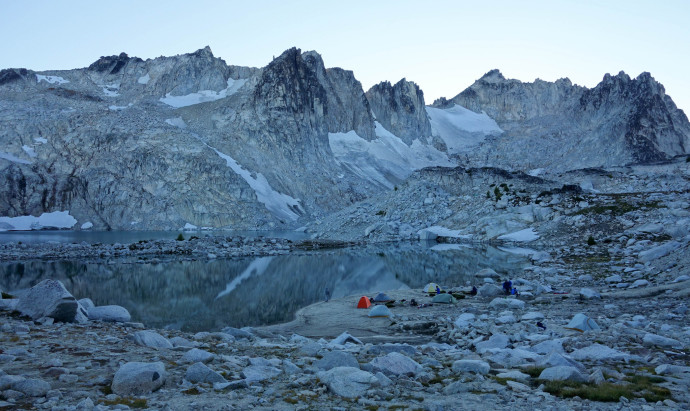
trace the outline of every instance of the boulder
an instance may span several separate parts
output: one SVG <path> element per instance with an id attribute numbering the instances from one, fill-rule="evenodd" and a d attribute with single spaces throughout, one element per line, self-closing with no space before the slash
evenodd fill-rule
<path id="1" fill-rule="evenodd" d="M 500 278 L 500 275 L 490 268 L 485 268 L 476 273 L 475 272 L 475 277 L 484 278 L 492 278 L 496 279 Z"/>
<path id="2" fill-rule="evenodd" d="M 41 282 L 20 295 L 15 309 L 21 313 L 30 317 L 35 320 L 44 317 L 52 318 L 57 321 L 70 322 L 83 322 L 85 317 L 79 310 L 79 305 L 75 298 L 69 293 L 61 282 L 56 280 L 48 279 Z"/>
<path id="3" fill-rule="evenodd" d="M 344 332 L 330 342 L 329 345 L 345 345 L 346 343 L 363 344 L 362 341 L 355 337 L 354 337 L 347 332 Z"/>
<path id="4" fill-rule="evenodd" d="M 581 298 L 586 300 L 595 299 L 601 299 L 601 297 L 600 293 L 596 291 L 589 288 L 581 288 L 579 293 L 580 297 Z"/>
<path id="5" fill-rule="evenodd" d="M 494 297 L 498 296 L 505 295 L 503 289 L 495 285 L 491 284 L 486 284 L 484 285 L 478 289 L 477 295 L 481 297 Z"/>
<path id="6" fill-rule="evenodd" d="M 502 349 L 507 347 L 510 342 L 508 335 L 497 333 L 499 334 L 494 334 L 486 341 L 479 342 L 475 345 L 477 352 L 481 353 L 490 349 L 498 348 Z"/>
<path id="7" fill-rule="evenodd" d="M 567 381 L 586 382 L 588 377 L 583 376 L 577 368 L 568 366 L 557 366 L 544 369 L 539 376 L 538 379 L 542 380 L 555 381 Z"/>
<path id="8" fill-rule="evenodd" d="M 669 241 L 669 242 L 647 250 L 640 252 L 638 256 L 639 261 L 643 263 L 649 262 L 667 255 L 674 251 L 681 246 L 681 243 L 674 241 Z"/>
<path id="9" fill-rule="evenodd" d="M 227 327 L 222 329 L 222 332 L 231 335 L 236 339 L 251 339 L 253 338 L 253 334 L 248 331 L 245 330 L 232 327 Z"/>
<path id="10" fill-rule="evenodd" d="M 141 362 L 129 362 L 122 365 L 119 370 L 115 373 L 111 387 L 113 392 L 118 395 L 123 396 L 141 395 L 150 393 L 160 388 L 168 377 L 162 362 L 147 363 Z"/>
<path id="11" fill-rule="evenodd" d="M 582 361 L 583 360 L 596 360 L 601 361 L 605 360 L 616 361 L 621 360 L 626 361 L 630 359 L 631 355 L 597 343 L 590 346 L 575 350 L 570 355 L 573 359 Z"/>
<path id="12" fill-rule="evenodd" d="M 11 389 L 21 392 L 26 395 L 32 397 L 44 397 L 51 388 L 50 384 L 48 382 L 38 379 L 24 379 L 24 380 L 16 382 L 12 385 Z"/>
<path id="13" fill-rule="evenodd" d="M 196 362 L 206 363 L 210 362 L 217 356 L 207 351 L 195 348 L 193 348 L 186 352 L 182 357 L 180 361 L 183 363 L 198 363 Z"/>
<path id="14" fill-rule="evenodd" d="M 377 357 L 371 361 L 374 371 L 379 371 L 387 375 L 403 375 L 412 376 L 417 374 L 422 370 L 422 366 L 410 358 L 402 354 L 396 352 L 392 352 L 382 357 Z"/>
<path id="15" fill-rule="evenodd" d="M 463 313 L 458 316 L 454 323 L 455 327 L 464 330 L 469 329 L 471 324 L 473 324 L 476 318 L 474 314 L 470 313 Z"/>
<path id="16" fill-rule="evenodd" d="M 273 366 L 267 365 L 251 365 L 243 369 L 242 374 L 247 383 L 258 382 L 273 378 L 281 374 L 282 370 Z"/>
<path id="17" fill-rule="evenodd" d="M 351 354 L 346 352 L 340 351 L 332 351 L 325 354 L 322 359 L 318 360 L 314 365 L 321 370 L 329 370 L 333 368 L 340 367 L 346 367 L 359 368 L 359 364 L 356 358 Z"/>
<path id="18" fill-rule="evenodd" d="M 486 375 L 490 370 L 490 366 L 487 362 L 479 360 L 458 360 L 453 363 L 452 368 L 453 372 L 457 373 L 470 372 L 478 374 Z"/>
<path id="19" fill-rule="evenodd" d="M 197 362 L 189 367 L 186 372 L 184 378 L 188 381 L 194 383 L 223 383 L 227 382 L 224 377 L 201 362 Z"/>
<path id="20" fill-rule="evenodd" d="M 643 344 L 647 346 L 657 346 L 661 347 L 679 349 L 683 349 L 684 347 L 683 343 L 678 340 L 650 333 L 646 333 L 643 338 Z"/>
<path id="21" fill-rule="evenodd" d="M 357 368 L 347 367 L 337 367 L 330 370 L 319 372 L 317 375 L 320 381 L 324 383 L 328 388 L 332 392 L 336 395 L 347 398 L 356 398 L 362 396 L 374 384 L 378 384 L 378 380 L 375 375 Z"/>
<path id="22" fill-rule="evenodd" d="M 153 331 L 147 330 L 142 330 L 144 331 L 139 331 L 134 334 L 133 337 L 134 342 L 140 345 L 152 348 L 173 348 L 173 347 L 169 340 L 157 333 Z"/>
<path id="23" fill-rule="evenodd" d="M 108 322 L 127 322 L 131 321 L 131 316 L 127 309 L 121 306 L 115 305 L 108 305 L 106 306 L 101 306 L 93 307 L 87 310 L 89 320 L 98 320 Z"/>

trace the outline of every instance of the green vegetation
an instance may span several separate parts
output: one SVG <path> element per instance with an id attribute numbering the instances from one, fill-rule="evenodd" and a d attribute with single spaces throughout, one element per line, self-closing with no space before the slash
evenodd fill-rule
<path id="1" fill-rule="evenodd" d="M 17 298 L 12 295 L 4 292 L 2 292 L 1 295 L 2 295 L 2 299 L 12 299 Z"/>
<path id="2" fill-rule="evenodd" d="M 186 390 L 182 391 L 183 394 L 190 395 L 199 395 L 201 394 L 201 390 L 200 392 L 197 387 L 193 387 Z"/>
<path id="3" fill-rule="evenodd" d="M 666 207 L 660 204 L 660 201 L 653 201 L 641 202 L 637 204 L 633 204 L 626 202 L 619 198 L 617 198 L 614 204 L 600 205 L 584 208 L 574 213 L 573 215 L 605 214 L 609 213 L 615 216 L 620 216 L 630 212 L 645 208 L 649 208 L 653 209 Z"/>
<path id="4" fill-rule="evenodd" d="M 655 385 L 666 380 L 661 377 L 634 375 L 625 378 L 625 383 L 621 384 L 617 384 L 606 382 L 598 385 L 591 383 L 582 383 L 570 381 L 543 381 L 545 387 L 544 391 L 556 396 L 567 398 L 571 398 L 577 396 L 583 399 L 588 399 L 593 401 L 612 402 L 618 402 L 621 396 L 628 398 L 643 398 L 648 402 L 656 402 L 671 398 L 671 393 L 669 389 Z"/>
<path id="5" fill-rule="evenodd" d="M 498 201 L 502 198 L 502 194 L 498 186 L 494 188 L 494 193 L 496 201 Z"/>
<path id="6" fill-rule="evenodd" d="M 587 245 L 591 246 L 596 245 L 596 242 L 594 238 L 590 235 L 587 240 Z"/>
<path id="7" fill-rule="evenodd" d="M 113 400 L 102 400 L 101 403 L 108 406 L 121 405 L 125 405 L 131 408 L 143 409 L 147 407 L 147 400 L 145 399 L 127 397 L 118 398 Z"/>
<path id="8" fill-rule="evenodd" d="M 529 375 L 533 378 L 538 378 L 539 376 L 545 368 L 546 367 L 538 367 L 534 366 L 536 367 L 528 367 L 522 370 L 525 373 Z"/>
<path id="9" fill-rule="evenodd" d="M 376 212 L 376 215 L 383 216 L 387 215 L 386 214 L 386 211 L 384 210 L 380 210 Z"/>
<path id="10" fill-rule="evenodd" d="M 184 241 L 185 239 L 182 233 L 181 233 L 177 236 L 176 240 L 179 241 Z"/>

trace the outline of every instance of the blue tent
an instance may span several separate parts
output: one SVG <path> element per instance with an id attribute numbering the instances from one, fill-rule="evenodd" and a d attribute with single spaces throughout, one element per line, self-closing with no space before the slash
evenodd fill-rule
<path id="1" fill-rule="evenodd" d="M 384 293 L 380 293 L 376 295 L 372 301 L 372 302 L 377 303 L 384 303 L 394 301 L 394 300 Z"/>

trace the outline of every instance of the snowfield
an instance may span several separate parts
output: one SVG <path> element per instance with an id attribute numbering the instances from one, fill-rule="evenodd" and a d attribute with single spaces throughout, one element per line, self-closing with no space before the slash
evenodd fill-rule
<path id="1" fill-rule="evenodd" d="M 217 92 L 212 90 L 201 90 L 198 92 L 180 96 L 172 96 L 168 92 L 165 97 L 160 98 L 160 101 L 174 108 L 179 108 L 207 102 L 214 101 L 224 98 L 236 93 L 245 83 L 246 79 L 235 80 L 230 78 L 226 81 L 228 87 Z"/>
<path id="2" fill-rule="evenodd" d="M 426 110 L 432 127 L 432 134 L 440 137 L 446 143 L 449 154 L 455 154 L 466 150 L 479 144 L 489 135 L 494 135 L 503 133 L 503 131 L 494 120 L 484 113 L 479 114 L 458 105 L 452 107 L 447 109 L 440 109 L 426 106 Z"/>
<path id="3" fill-rule="evenodd" d="M 71 228 L 78 222 L 75 218 L 69 215 L 69 211 L 56 211 L 49 213 L 43 213 L 40 217 L 30 216 L 6 217 L 0 217 L 0 231 L 22 231 L 39 230 L 45 228 Z"/>
<path id="4" fill-rule="evenodd" d="M 414 171 L 426 167 L 432 166 L 455 167 L 454 163 L 450 161 L 445 153 L 439 151 L 432 146 L 423 144 L 418 140 L 414 140 L 411 146 L 406 145 L 401 139 L 384 128 L 380 123 L 375 122 L 377 139 L 370 141 L 365 140 L 352 130 L 346 133 L 329 133 L 329 144 L 336 160 L 345 167 L 360 177 L 388 188 L 393 188 L 396 183 L 405 179 Z"/>

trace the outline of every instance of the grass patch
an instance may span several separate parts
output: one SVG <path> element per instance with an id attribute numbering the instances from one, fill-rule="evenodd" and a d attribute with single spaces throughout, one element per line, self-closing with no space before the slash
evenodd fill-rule
<path id="1" fill-rule="evenodd" d="M 648 402 L 652 403 L 665 400 L 671 398 L 671 393 L 669 389 L 655 385 L 666 380 L 661 377 L 634 375 L 625 378 L 626 383 L 622 384 L 617 384 L 606 382 L 598 385 L 590 383 L 582 383 L 571 381 L 542 381 L 545 386 L 544 391 L 556 396 L 564 398 L 571 398 L 576 396 L 588 400 L 604 402 L 618 402 L 620 397 L 633 398 L 643 398 Z"/>
<path id="2" fill-rule="evenodd" d="M 293 405 L 297 405 L 295 404 L 299 403 L 299 400 L 295 398 L 283 398 L 283 401 L 287 403 Z"/>
<path id="3" fill-rule="evenodd" d="M 116 399 L 112 400 L 105 400 L 99 401 L 104 405 L 110 406 L 119 405 L 125 405 L 131 408 L 143 409 L 147 408 L 147 400 L 145 399 L 126 397 Z"/>
<path id="4" fill-rule="evenodd" d="M 200 395 L 201 393 L 198 389 L 197 387 L 193 387 L 186 390 L 182 391 L 183 394 L 190 395 Z"/>
<path id="5" fill-rule="evenodd" d="M 508 378 L 503 378 L 491 375 L 487 376 L 499 384 L 506 386 L 508 381 L 512 380 Z"/>
<path id="6" fill-rule="evenodd" d="M 609 213 L 615 216 L 621 216 L 627 213 L 645 208 L 656 209 L 661 208 L 666 206 L 660 205 L 660 201 L 655 201 L 641 202 L 634 204 L 629 203 L 617 198 L 613 204 L 605 205 L 600 205 L 584 208 L 572 214 L 574 215 L 604 214 Z"/>
<path id="7" fill-rule="evenodd" d="M 528 367 L 522 370 L 525 373 L 529 375 L 533 378 L 538 378 L 541 373 L 545 368 L 546 367 L 538 367 L 534 366 L 536 367 Z"/>

